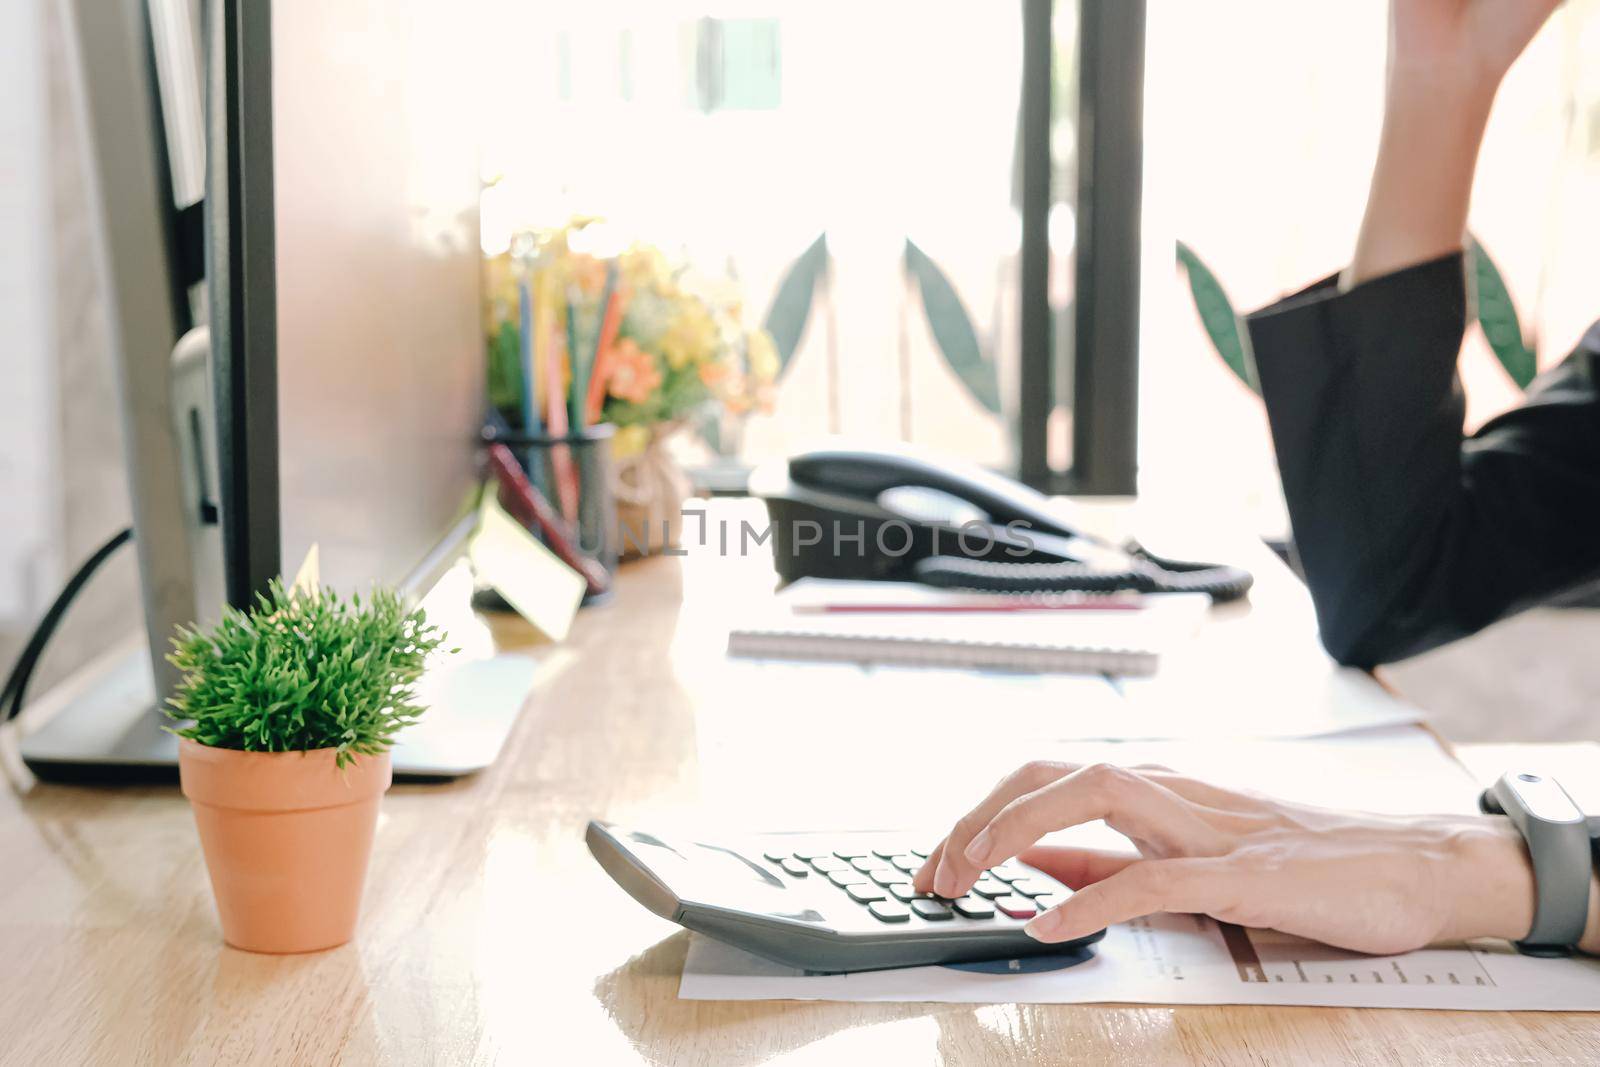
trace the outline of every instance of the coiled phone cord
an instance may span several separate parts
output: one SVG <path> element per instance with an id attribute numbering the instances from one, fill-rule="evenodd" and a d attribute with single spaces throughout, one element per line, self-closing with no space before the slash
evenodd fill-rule
<path id="1" fill-rule="evenodd" d="M 954 556 L 933 556 L 917 562 L 914 568 L 915 580 L 936 587 L 1006 593 L 1060 592 L 1105 593 L 1123 591 L 1146 593 L 1191 592 L 1209 594 L 1216 603 L 1241 599 L 1253 585 L 1253 576 L 1242 568 L 1169 559 L 1157 556 L 1134 542 L 1124 546 L 1133 563 L 1127 569 L 1110 571 L 1079 562 L 1033 563 L 986 561 Z"/>

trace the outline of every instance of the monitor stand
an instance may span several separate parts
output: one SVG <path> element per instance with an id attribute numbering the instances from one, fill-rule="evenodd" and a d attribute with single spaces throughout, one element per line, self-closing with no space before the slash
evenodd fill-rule
<path id="1" fill-rule="evenodd" d="M 40 779 L 86 781 L 174 780 L 176 776 L 178 740 L 161 728 L 169 722 L 158 713 L 148 651 L 143 641 L 134 641 L 91 664 L 42 697 L 25 711 L 20 753 L 24 762 Z M 497 758 L 537 680 L 540 662 L 527 654 L 496 652 L 483 641 L 475 641 L 465 620 L 450 629 L 451 639 L 468 649 L 428 670 L 418 686 L 419 702 L 428 709 L 416 724 L 399 735 L 392 752 L 395 775 L 415 779 L 448 779 L 483 770 Z M 435 593 L 464 604 L 470 585 L 463 565 L 438 584 Z"/>
<path id="2" fill-rule="evenodd" d="M 141 645 L 102 665 L 96 677 L 68 682 L 77 690 L 36 730 L 23 737 L 18 748 L 25 763 L 39 779 L 55 781 L 133 781 L 176 779 L 178 740 L 162 728 L 169 722 L 156 712 L 148 657 Z M 539 663 L 525 655 L 502 654 L 486 659 L 447 666 L 424 679 L 424 700 L 429 710 L 417 724 L 400 735 L 391 753 L 397 778 L 452 779 L 487 768 L 497 758 L 533 686 Z"/>

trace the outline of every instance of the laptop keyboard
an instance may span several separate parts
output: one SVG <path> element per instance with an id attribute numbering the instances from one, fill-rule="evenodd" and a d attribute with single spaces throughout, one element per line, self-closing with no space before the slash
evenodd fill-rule
<path id="1" fill-rule="evenodd" d="M 1059 887 L 1011 861 L 986 870 L 966 896 L 952 899 L 914 891 L 911 881 L 928 855 L 919 849 L 901 850 L 893 847 L 833 849 L 818 846 L 789 852 L 768 851 L 763 856 L 791 879 L 825 879 L 851 900 L 866 909 L 874 918 L 891 925 L 913 921 L 944 922 L 959 916 L 974 920 L 987 920 L 1002 915 L 1019 920 L 1028 920 L 1064 899 Z"/>

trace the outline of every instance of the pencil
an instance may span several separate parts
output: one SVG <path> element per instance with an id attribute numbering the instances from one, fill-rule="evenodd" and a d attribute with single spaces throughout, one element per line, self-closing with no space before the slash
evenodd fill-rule
<path id="1" fill-rule="evenodd" d="M 548 430 L 552 440 L 550 448 L 553 478 L 556 486 L 558 502 L 564 518 L 570 523 L 577 524 L 579 501 L 579 486 L 570 448 L 564 441 L 568 434 L 567 413 L 561 386 L 562 371 L 560 353 L 559 327 L 552 321 L 550 343 L 546 363 L 546 395 L 549 415 Z"/>
<path id="2" fill-rule="evenodd" d="M 587 409 L 588 423 L 599 422 L 602 409 L 610 363 L 621 321 L 623 296 L 618 287 L 612 284 L 615 268 L 614 263 L 608 275 L 607 294 L 592 367 L 587 385 Z"/>
<path id="3" fill-rule="evenodd" d="M 535 363 L 533 353 L 533 326 L 532 303 L 528 280 L 525 276 L 519 283 L 520 358 L 522 377 L 522 411 L 524 433 L 535 434 L 540 432 L 541 424 L 535 398 Z"/>
<path id="4" fill-rule="evenodd" d="M 566 410 L 567 423 L 571 429 L 581 430 L 583 425 L 581 405 L 578 401 L 582 359 L 577 339 L 577 319 L 578 303 L 573 298 L 573 291 L 569 288 L 566 304 L 566 348 L 571 379 L 570 394 L 563 393 L 561 402 Z"/>
<path id="5" fill-rule="evenodd" d="M 593 348 L 588 359 L 583 361 L 581 375 L 575 366 L 573 389 L 574 422 L 580 430 L 598 418 L 598 412 L 593 417 L 589 415 L 591 382 L 595 377 L 599 366 L 601 351 L 606 345 L 605 332 L 615 291 L 618 271 L 616 260 L 608 260 L 606 268 L 605 284 L 598 304 Z"/>

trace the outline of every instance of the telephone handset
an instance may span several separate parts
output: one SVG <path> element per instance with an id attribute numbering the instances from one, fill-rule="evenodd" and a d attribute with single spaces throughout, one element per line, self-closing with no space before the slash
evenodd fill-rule
<path id="1" fill-rule="evenodd" d="M 1132 542 L 1119 547 L 1075 530 L 1058 503 L 1023 485 L 974 466 L 955 463 L 910 450 L 828 449 L 801 454 L 755 471 L 750 490 L 767 504 L 777 571 L 786 583 L 802 577 L 911 581 L 942 587 L 1007 592 L 1079 591 L 1206 592 L 1219 602 L 1243 597 L 1254 581 L 1249 572 L 1234 567 L 1165 559 Z"/>

